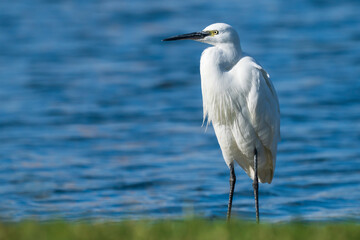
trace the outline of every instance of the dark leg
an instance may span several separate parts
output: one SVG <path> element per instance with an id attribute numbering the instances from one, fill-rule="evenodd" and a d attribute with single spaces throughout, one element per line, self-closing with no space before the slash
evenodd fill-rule
<path id="1" fill-rule="evenodd" d="M 234 170 L 234 163 L 230 164 L 230 188 L 229 199 L 228 206 L 227 217 L 227 221 L 229 221 L 231 216 L 231 212 L 232 204 L 233 195 L 236 179 L 235 173 Z"/>
<path id="2" fill-rule="evenodd" d="M 255 174 L 253 183 L 254 195 L 255 199 L 256 217 L 256 222 L 259 223 L 259 213 L 258 196 L 258 160 L 257 151 L 255 147 L 254 156 L 254 168 Z"/>

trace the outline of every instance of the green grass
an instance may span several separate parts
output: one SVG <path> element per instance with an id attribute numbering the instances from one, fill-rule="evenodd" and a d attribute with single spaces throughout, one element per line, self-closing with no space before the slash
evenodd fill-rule
<path id="1" fill-rule="evenodd" d="M 234 221 L 229 224 L 223 221 L 218 220 L 214 221 L 206 220 L 190 220 L 134 221 L 95 223 L 53 222 L 41 223 L 34 221 L 26 221 L 18 223 L 0 223 L 0 240 L 10 239 L 13 240 L 23 240 L 27 239 L 42 240 L 62 240 L 81 239 L 88 240 L 97 239 L 101 240 L 124 239 L 128 240 L 135 239 L 158 240 L 183 239 L 220 240 L 225 239 L 260 240 L 274 239 L 278 240 L 293 239 L 305 240 L 310 239 L 318 240 L 333 239 L 347 240 L 352 239 L 360 240 L 360 225 L 351 223 L 334 224 L 314 223 L 301 224 L 297 223 L 279 224 L 263 224 L 257 225 L 253 223 Z"/>

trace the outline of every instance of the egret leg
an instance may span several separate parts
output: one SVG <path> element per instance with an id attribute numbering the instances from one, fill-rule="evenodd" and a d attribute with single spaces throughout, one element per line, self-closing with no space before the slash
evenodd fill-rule
<path id="1" fill-rule="evenodd" d="M 228 221 L 230 220 L 231 214 L 232 202 L 234 190 L 236 179 L 236 177 L 234 169 L 234 165 L 232 162 L 230 165 L 230 181 L 229 179 L 230 185 L 229 201 L 228 203 L 227 220 Z"/>
<path id="2" fill-rule="evenodd" d="M 259 223 L 259 212 L 258 195 L 258 157 L 256 148 L 255 147 L 254 154 L 254 168 L 255 174 L 253 184 L 254 194 L 255 200 L 256 218 L 256 222 Z"/>

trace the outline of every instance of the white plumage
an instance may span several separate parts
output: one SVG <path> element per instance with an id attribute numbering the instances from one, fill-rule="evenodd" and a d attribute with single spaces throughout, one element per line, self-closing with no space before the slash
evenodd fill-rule
<path id="1" fill-rule="evenodd" d="M 242 52 L 239 39 L 235 30 L 229 24 L 217 23 L 207 27 L 202 31 L 218 30 L 219 34 L 215 36 L 206 38 L 198 41 L 209 43 L 215 45 L 204 50 L 201 57 L 200 65 L 204 120 L 207 116 L 208 123 L 212 122 L 225 161 L 228 165 L 235 161 L 245 170 L 249 177 L 254 178 L 254 151 L 256 147 L 258 154 L 258 175 L 260 182 L 271 183 L 274 173 L 276 160 L 277 144 L 280 139 L 280 115 L 278 99 L 268 73 L 251 57 Z M 217 36 L 222 37 L 218 41 Z"/>
<path id="2" fill-rule="evenodd" d="M 203 51 L 200 62 L 201 84 L 202 89 L 204 122 L 207 118 L 207 124 L 212 123 L 224 158 L 230 170 L 230 189 L 227 219 L 230 219 L 233 194 L 236 180 L 234 169 L 235 160 L 254 181 L 253 185 L 255 198 L 256 216 L 257 222 L 259 221 L 258 198 L 258 180 L 263 183 L 271 183 L 274 175 L 277 150 L 277 144 L 280 140 L 280 115 L 279 104 L 276 92 L 270 80 L 270 76 L 254 59 L 242 51 L 238 34 L 229 24 L 217 23 L 206 27 L 203 31 L 185 34 L 165 39 L 163 41 L 190 39 L 214 45 Z"/>

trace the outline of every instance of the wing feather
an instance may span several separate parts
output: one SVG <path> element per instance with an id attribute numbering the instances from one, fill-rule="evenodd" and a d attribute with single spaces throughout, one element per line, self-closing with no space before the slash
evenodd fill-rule
<path id="1" fill-rule="evenodd" d="M 233 76 L 232 91 L 233 102 L 240 103 L 240 108 L 235 123 L 232 128 L 233 135 L 238 144 L 239 148 L 244 154 L 248 156 L 248 160 L 250 164 L 253 162 L 253 152 L 251 146 L 255 146 L 260 149 L 259 167 L 260 171 L 259 176 L 261 182 L 271 182 L 275 167 L 276 160 L 277 144 L 280 140 L 280 114 L 278 98 L 275 90 L 268 73 L 251 57 L 246 57 L 240 60 L 238 70 L 234 69 Z M 248 175 L 253 178 L 253 172 L 249 171 Z M 251 165 L 249 169 L 253 169 Z M 247 101 L 244 101 L 244 96 Z"/>

